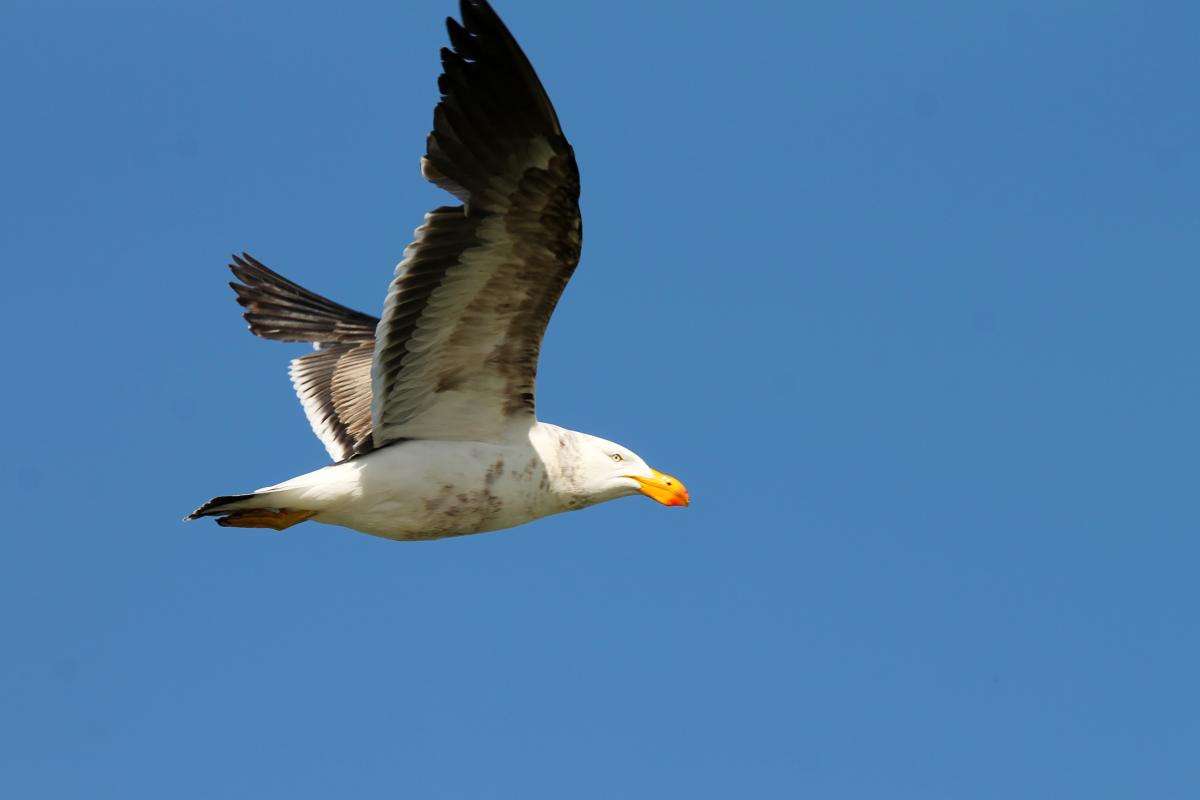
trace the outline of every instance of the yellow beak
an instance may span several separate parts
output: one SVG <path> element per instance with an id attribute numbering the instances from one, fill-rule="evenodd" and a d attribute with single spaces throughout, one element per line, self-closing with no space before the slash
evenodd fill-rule
<path id="1" fill-rule="evenodd" d="M 666 506 L 688 506 L 690 502 L 688 492 L 682 483 L 669 475 L 650 469 L 651 476 L 628 475 L 640 484 L 639 491 L 654 500 Z"/>

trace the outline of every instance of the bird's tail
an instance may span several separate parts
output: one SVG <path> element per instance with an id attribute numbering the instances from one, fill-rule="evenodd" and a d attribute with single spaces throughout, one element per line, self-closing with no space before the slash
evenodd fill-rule
<path id="1" fill-rule="evenodd" d="M 208 516 L 215 516 L 219 525 L 229 527 L 257 527 L 281 530 L 309 519 L 319 513 L 314 510 L 300 510 L 283 507 L 287 491 L 268 489 L 253 493 L 214 497 L 186 517 L 185 522 Z"/>

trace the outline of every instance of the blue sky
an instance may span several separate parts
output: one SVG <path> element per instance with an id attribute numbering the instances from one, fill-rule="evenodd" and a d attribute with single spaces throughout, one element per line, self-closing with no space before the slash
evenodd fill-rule
<path id="1" fill-rule="evenodd" d="M 687 482 L 695 503 L 684 511 L 633 498 L 497 534 L 406 545 L 311 523 L 280 534 L 178 521 L 205 498 L 275 482 L 325 463 L 286 381 L 286 358 L 303 350 L 250 337 L 225 282 L 228 253 L 245 250 L 311 288 L 374 314 L 420 214 L 446 199 L 417 175 L 451 3 L 36 3 L 18 0 L 0 10 L 4 331 L 10 376 L 0 591 L 0 794 L 34 798 L 488 797 L 1179 798 L 1200 796 L 1198 408 L 1200 114 L 1195 4 L 1114 2 L 560 3 L 509 0 L 498 5 L 547 84 L 584 175 L 585 257 L 553 320 L 543 352 L 538 404 L 542 418 L 620 441 Z"/>

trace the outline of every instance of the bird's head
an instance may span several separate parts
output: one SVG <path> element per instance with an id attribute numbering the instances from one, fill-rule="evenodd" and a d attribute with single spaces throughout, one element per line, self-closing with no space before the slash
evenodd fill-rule
<path id="1" fill-rule="evenodd" d="M 623 496 L 641 493 L 664 505 L 671 506 L 688 506 L 690 501 L 687 490 L 679 480 L 649 467 L 641 457 L 626 447 L 594 436 L 580 434 L 579 454 L 582 464 L 582 487 L 587 494 L 598 502 Z"/>

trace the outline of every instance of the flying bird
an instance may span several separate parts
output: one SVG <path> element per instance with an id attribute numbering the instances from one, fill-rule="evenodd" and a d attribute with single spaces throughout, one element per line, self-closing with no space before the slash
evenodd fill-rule
<path id="1" fill-rule="evenodd" d="M 430 210 L 396 269 L 379 319 L 337 304 L 286 279 L 247 254 L 233 257 L 234 289 L 252 333 L 268 339 L 312 343 L 316 351 L 292 360 L 289 374 L 308 421 L 335 463 L 252 493 L 214 497 L 186 518 L 217 517 L 218 525 L 283 529 L 310 519 L 397 540 L 428 540 L 500 529 L 640 492 L 666 506 L 688 506 L 689 494 L 679 480 L 655 470 L 629 448 L 601 438 L 539 421 L 535 413 L 535 376 L 542 337 L 557 301 L 578 263 L 582 241 L 578 168 L 554 109 L 536 73 L 508 29 L 485 0 L 461 0 L 461 21 L 446 20 L 451 48 L 441 49 L 440 97 L 420 170 L 424 178 L 452 194 L 459 203 Z"/>

